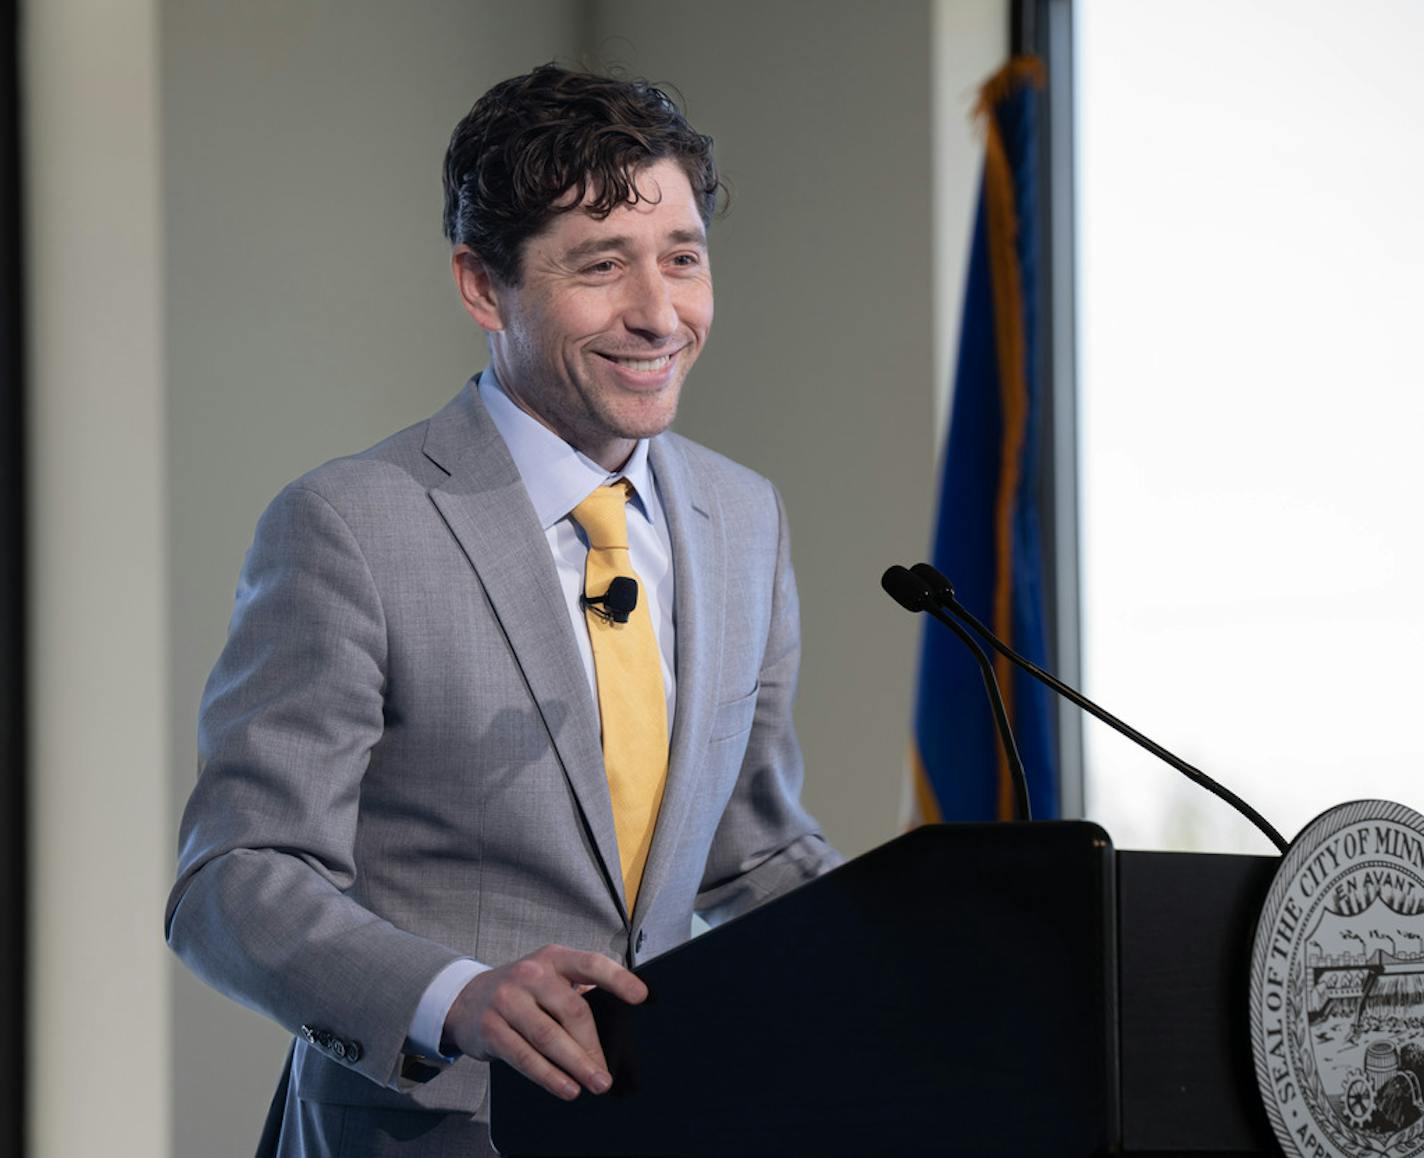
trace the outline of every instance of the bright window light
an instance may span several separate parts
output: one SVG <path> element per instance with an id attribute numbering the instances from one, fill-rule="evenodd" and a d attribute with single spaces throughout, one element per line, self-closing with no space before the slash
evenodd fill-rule
<path id="1" fill-rule="evenodd" d="M 1424 155 L 1424 5 L 1414 0 L 1194 0 L 1190 3 L 1079 0 L 1076 21 L 1084 679 L 1089 696 L 1244 796 L 1289 838 L 1324 808 L 1351 798 L 1383 797 L 1424 811 Z M 1232 811 L 1092 720 L 1086 721 L 1087 811 L 1124 847 L 1268 852 L 1271 846 Z"/>

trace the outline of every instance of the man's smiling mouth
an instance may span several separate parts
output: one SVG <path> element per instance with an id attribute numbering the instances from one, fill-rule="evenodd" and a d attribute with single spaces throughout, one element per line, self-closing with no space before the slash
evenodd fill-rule
<path id="1" fill-rule="evenodd" d="M 599 352 L 599 356 L 627 369 L 639 372 L 655 372 L 666 368 L 679 351 L 675 351 L 671 353 L 651 358 L 642 358 L 627 356 L 618 356 Z"/>

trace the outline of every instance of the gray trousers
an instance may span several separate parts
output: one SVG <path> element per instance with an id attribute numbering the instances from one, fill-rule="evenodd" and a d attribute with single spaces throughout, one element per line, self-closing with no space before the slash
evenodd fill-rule
<path id="1" fill-rule="evenodd" d="M 487 1121 L 461 1114 L 320 1103 L 299 1099 L 290 1080 L 290 1054 L 257 1150 L 257 1158 L 497 1158 L 490 1141 Z"/>

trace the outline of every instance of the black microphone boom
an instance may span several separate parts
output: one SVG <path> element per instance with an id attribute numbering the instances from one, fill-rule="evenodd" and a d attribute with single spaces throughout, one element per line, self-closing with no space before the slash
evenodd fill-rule
<path id="1" fill-rule="evenodd" d="M 884 572 L 881 579 L 882 588 L 903 607 L 912 612 L 925 611 L 952 631 L 974 653 L 995 719 L 1001 743 L 1008 762 L 1015 799 L 1016 818 L 1025 821 L 1032 819 L 1026 776 L 1009 721 L 999 685 L 992 664 L 983 649 L 962 626 L 939 610 L 937 597 L 924 579 L 899 565 L 893 565 Z"/>
<path id="2" fill-rule="evenodd" d="M 1005 644 L 959 601 L 949 580 L 929 563 L 918 563 L 909 571 L 924 583 L 932 601 L 962 619 L 999 653 L 1076 705 L 1144 748 L 1232 807 L 1253 824 L 1284 854 L 1289 845 L 1274 828 L 1254 809 L 1224 786 L 1137 731 Z"/>

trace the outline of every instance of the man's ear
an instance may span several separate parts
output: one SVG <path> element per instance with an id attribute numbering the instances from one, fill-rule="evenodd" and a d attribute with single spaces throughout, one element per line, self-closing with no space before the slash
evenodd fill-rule
<path id="1" fill-rule="evenodd" d="M 495 278 L 486 263 L 465 244 L 457 244 L 452 252 L 451 267 L 454 280 L 465 308 L 470 315 L 484 330 L 492 332 L 505 329 L 498 298 Z"/>

